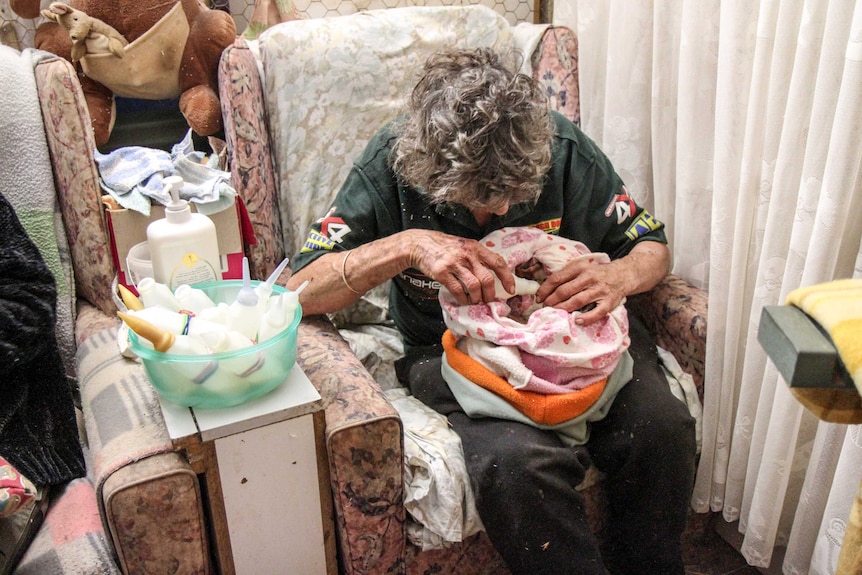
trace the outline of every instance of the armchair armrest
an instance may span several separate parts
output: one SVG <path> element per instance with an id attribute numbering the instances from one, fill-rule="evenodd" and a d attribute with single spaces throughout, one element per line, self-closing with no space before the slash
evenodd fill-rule
<path id="1" fill-rule="evenodd" d="M 671 274 L 664 278 L 658 285 L 648 292 L 631 297 L 627 307 L 643 319 L 647 326 L 655 336 L 657 344 L 673 354 L 684 370 L 691 375 L 697 387 L 699 395 L 703 400 L 704 366 L 706 349 L 707 315 L 708 296 L 706 290 L 698 288 L 679 277 Z"/>
<path id="2" fill-rule="evenodd" d="M 347 573 L 373 573 L 394 572 L 403 559 L 405 543 L 405 510 L 403 504 L 403 431 L 400 418 L 379 387 L 328 319 L 322 316 L 305 317 L 299 326 L 297 362 L 321 394 L 325 407 L 325 437 L 330 468 L 330 478 L 339 534 L 339 543 L 343 566 Z"/>
<path id="3" fill-rule="evenodd" d="M 121 356 L 117 346 L 117 322 L 87 304 L 79 306 L 77 366 L 88 447 L 91 455 L 91 469 L 101 519 L 115 552 L 118 563 L 124 573 L 160 572 L 205 573 L 211 569 L 201 495 L 197 477 L 185 459 L 173 450 L 155 393 L 139 363 Z"/>

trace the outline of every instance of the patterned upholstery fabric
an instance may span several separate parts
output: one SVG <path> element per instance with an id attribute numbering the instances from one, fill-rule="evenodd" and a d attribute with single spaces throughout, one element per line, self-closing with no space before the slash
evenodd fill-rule
<path id="1" fill-rule="evenodd" d="M 87 300 L 108 315 L 116 312 L 111 296 L 111 283 L 115 273 L 108 243 L 107 225 L 103 216 L 100 199 L 102 194 L 93 157 L 95 146 L 89 118 L 77 75 L 69 61 L 56 57 L 39 63 L 35 69 L 47 139 L 53 166 L 58 198 L 63 215 L 72 258 L 77 295 Z"/>
<path id="2" fill-rule="evenodd" d="M 219 71 L 219 83 L 226 141 L 234 142 L 229 158 L 229 167 L 233 188 L 245 191 L 239 195 L 245 200 L 254 233 L 258 241 L 257 245 L 247 247 L 251 276 L 264 279 L 285 257 L 281 220 L 278 209 L 278 199 L 266 113 L 262 98 L 262 87 L 256 63 L 244 41 L 238 39 L 234 46 L 230 47 L 223 53 Z"/>
<path id="3" fill-rule="evenodd" d="M 89 447 L 94 455 L 92 467 L 99 511 L 115 545 L 119 562 L 126 572 L 144 566 L 156 572 L 204 573 L 208 564 L 208 551 L 201 500 L 197 479 L 186 461 L 173 451 L 156 394 L 139 362 L 121 357 L 116 344 L 118 325 L 90 335 L 78 348 L 79 381 Z"/>
<path id="4" fill-rule="evenodd" d="M 233 184 L 247 204 L 260 245 L 252 250 L 255 277 L 265 277 L 286 254 L 294 253 L 304 239 L 308 225 L 331 200 L 351 163 L 373 131 L 394 113 L 395 108 L 375 102 L 370 120 L 349 107 L 348 96 L 339 91 L 343 74 L 368 79 L 368 89 L 386 87 L 389 99 L 403 97 L 404 86 L 410 83 L 401 69 L 390 82 L 361 67 L 340 67 L 336 64 L 353 59 L 342 53 L 330 65 L 330 85 L 303 79 L 308 67 L 322 65 L 324 42 L 337 36 L 355 51 L 367 32 L 354 31 L 351 18 L 341 18 L 339 28 L 328 22 L 279 24 L 263 33 L 259 44 L 240 41 L 224 52 L 220 66 L 220 90 Z M 326 436 L 341 563 L 345 573 L 405 572 L 409 573 L 502 574 L 509 572 L 483 532 L 445 550 L 423 551 L 406 541 L 403 481 L 403 439 L 400 419 L 377 385 L 326 317 L 305 318 L 300 326 L 297 360 L 320 391 L 326 406 Z M 671 276 L 637 303 L 652 326 L 661 325 L 660 345 L 676 354 L 683 366 L 702 374 L 706 294 Z M 550 27 L 532 56 L 535 77 L 545 88 L 552 106 L 578 122 L 577 39 L 569 29 Z M 412 41 L 403 12 L 390 11 L 390 15 L 373 25 L 376 34 L 397 46 Z M 446 23 L 461 34 L 484 33 L 493 41 L 509 42 L 506 27 L 489 18 L 466 28 L 466 18 Z M 593 527 L 600 533 L 605 505 L 600 479 L 583 486 Z M 258 76 L 257 54 L 262 57 L 265 87 Z M 293 122 L 300 127 L 291 131 L 286 127 Z M 354 100 L 368 94 L 349 94 Z M 314 153 L 299 155 L 310 146 Z M 370 50 L 362 55 L 374 59 Z M 382 62 L 368 61 L 368 67 Z"/>
<path id="5" fill-rule="evenodd" d="M 206 573 L 211 567 L 199 484 L 187 461 L 173 451 L 153 389 L 139 364 L 118 354 L 116 306 L 111 287 L 115 272 L 108 245 L 108 234 L 100 199 L 101 195 L 93 153 L 95 146 L 77 74 L 67 60 L 52 58 L 40 62 L 34 69 L 59 202 L 70 248 L 78 298 L 75 327 L 76 363 L 90 454 L 88 479 L 71 482 L 63 493 L 53 493 L 45 523 L 20 563 L 17 573 L 92 575 L 123 572 Z"/>
<path id="6" fill-rule="evenodd" d="M 544 33 L 540 44 L 531 57 L 534 79 L 544 86 L 551 107 L 580 125 L 580 103 L 578 79 L 577 38 L 571 30 L 561 27 L 551 27 Z"/>
<path id="7" fill-rule="evenodd" d="M 95 496 L 93 486 L 88 478 L 74 480 L 65 486 L 62 491 L 51 495 L 52 502 L 43 524 L 15 571 L 16 575 L 78 574 L 85 575 L 113 575 L 121 573 L 112 557 L 112 550 L 103 530 L 98 510 L 94 504 Z"/>

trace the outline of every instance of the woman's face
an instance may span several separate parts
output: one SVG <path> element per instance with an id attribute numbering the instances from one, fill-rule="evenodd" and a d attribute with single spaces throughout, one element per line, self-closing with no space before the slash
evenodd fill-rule
<path id="1" fill-rule="evenodd" d="M 494 215 L 501 216 L 506 214 L 509 209 L 509 203 L 507 202 L 493 209 L 485 208 L 471 208 L 470 210 L 479 225 L 484 227 Z"/>

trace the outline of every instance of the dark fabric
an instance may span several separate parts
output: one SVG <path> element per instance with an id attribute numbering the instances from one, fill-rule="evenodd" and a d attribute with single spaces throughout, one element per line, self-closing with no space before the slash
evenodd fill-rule
<path id="1" fill-rule="evenodd" d="M 627 196 L 624 184 L 598 146 L 568 119 L 554 112 L 553 164 L 545 180 L 541 196 L 535 205 L 528 203 L 513 205 L 504 216 L 494 216 L 484 228 L 479 226 L 468 209 L 454 205 L 430 205 L 423 192 L 406 186 L 391 170 L 389 158 L 395 136 L 392 125 L 382 128 L 372 139 L 354 166 L 330 208 L 313 226 L 303 249 L 290 260 L 295 271 L 300 269 L 318 257 L 335 250 L 351 249 L 370 241 L 408 229 L 429 229 L 476 240 L 499 228 L 517 226 L 537 227 L 547 232 L 585 243 L 591 251 L 607 253 L 612 259 L 626 255 L 637 242 L 644 240 L 666 242 L 663 225 Z M 390 314 L 408 346 L 438 344 L 445 329 L 438 301 L 439 284 L 415 269 L 408 269 L 394 278 L 390 295 Z"/>
<path id="2" fill-rule="evenodd" d="M 6 575 L 13 572 L 32 542 L 43 523 L 48 510 L 50 500 L 48 494 L 49 487 L 39 488 L 37 499 L 31 507 L 4 518 L 0 518 L 0 575 Z"/>
<path id="3" fill-rule="evenodd" d="M 63 483 L 85 474 L 83 453 L 79 441 L 72 394 L 65 375 L 55 335 L 56 291 L 54 279 L 36 247 L 27 235 L 6 198 L 0 195 L 0 453 L 21 473 L 38 486 Z"/>
<path id="4" fill-rule="evenodd" d="M 696 445 L 693 421 L 685 405 L 671 394 L 649 334 L 636 318 L 631 323 L 634 378 L 619 392 L 605 420 L 591 424 L 589 443 L 575 448 L 563 446 L 556 434 L 519 423 L 489 418 L 472 419 L 465 415 L 440 374 L 440 349 L 435 347 L 416 349 L 396 364 L 397 375 L 418 399 L 446 416 L 461 438 L 480 516 L 493 543 L 515 575 L 604 574 L 605 567 L 613 574 L 683 575 L 680 540 L 685 523 L 694 478 Z M 609 502 L 608 532 L 604 533 L 602 551 L 585 515 L 584 497 L 576 490 L 591 463 L 608 475 L 603 481 Z"/>

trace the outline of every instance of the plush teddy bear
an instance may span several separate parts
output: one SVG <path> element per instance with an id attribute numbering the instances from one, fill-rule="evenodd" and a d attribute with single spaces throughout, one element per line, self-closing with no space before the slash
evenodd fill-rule
<path id="1" fill-rule="evenodd" d="M 71 61 L 75 63 L 87 54 L 105 53 L 109 52 L 121 59 L 124 55 L 124 47 L 129 43 L 118 31 L 111 26 L 62 2 L 52 2 L 48 9 L 40 11 L 44 17 L 55 22 L 67 31 L 72 42 L 71 55 Z"/>
<path id="2" fill-rule="evenodd" d="M 92 123 L 97 146 L 104 144 L 109 138 L 115 117 L 114 96 L 156 100 L 179 98 L 179 107 L 190 127 L 202 137 L 220 132 L 222 124 L 217 81 L 218 64 L 222 51 L 236 39 L 236 26 L 229 13 L 209 8 L 199 0 L 67 0 L 69 7 L 109 26 L 129 42 L 123 48 L 124 57 L 118 58 L 114 53 L 93 53 L 83 50 L 80 59 L 73 59 L 73 41 L 66 29 L 53 18 L 38 27 L 34 41 L 36 47 L 75 62 Z M 24 19 L 39 16 L 40 0 L 10 0 L 10 8 Z"/>

